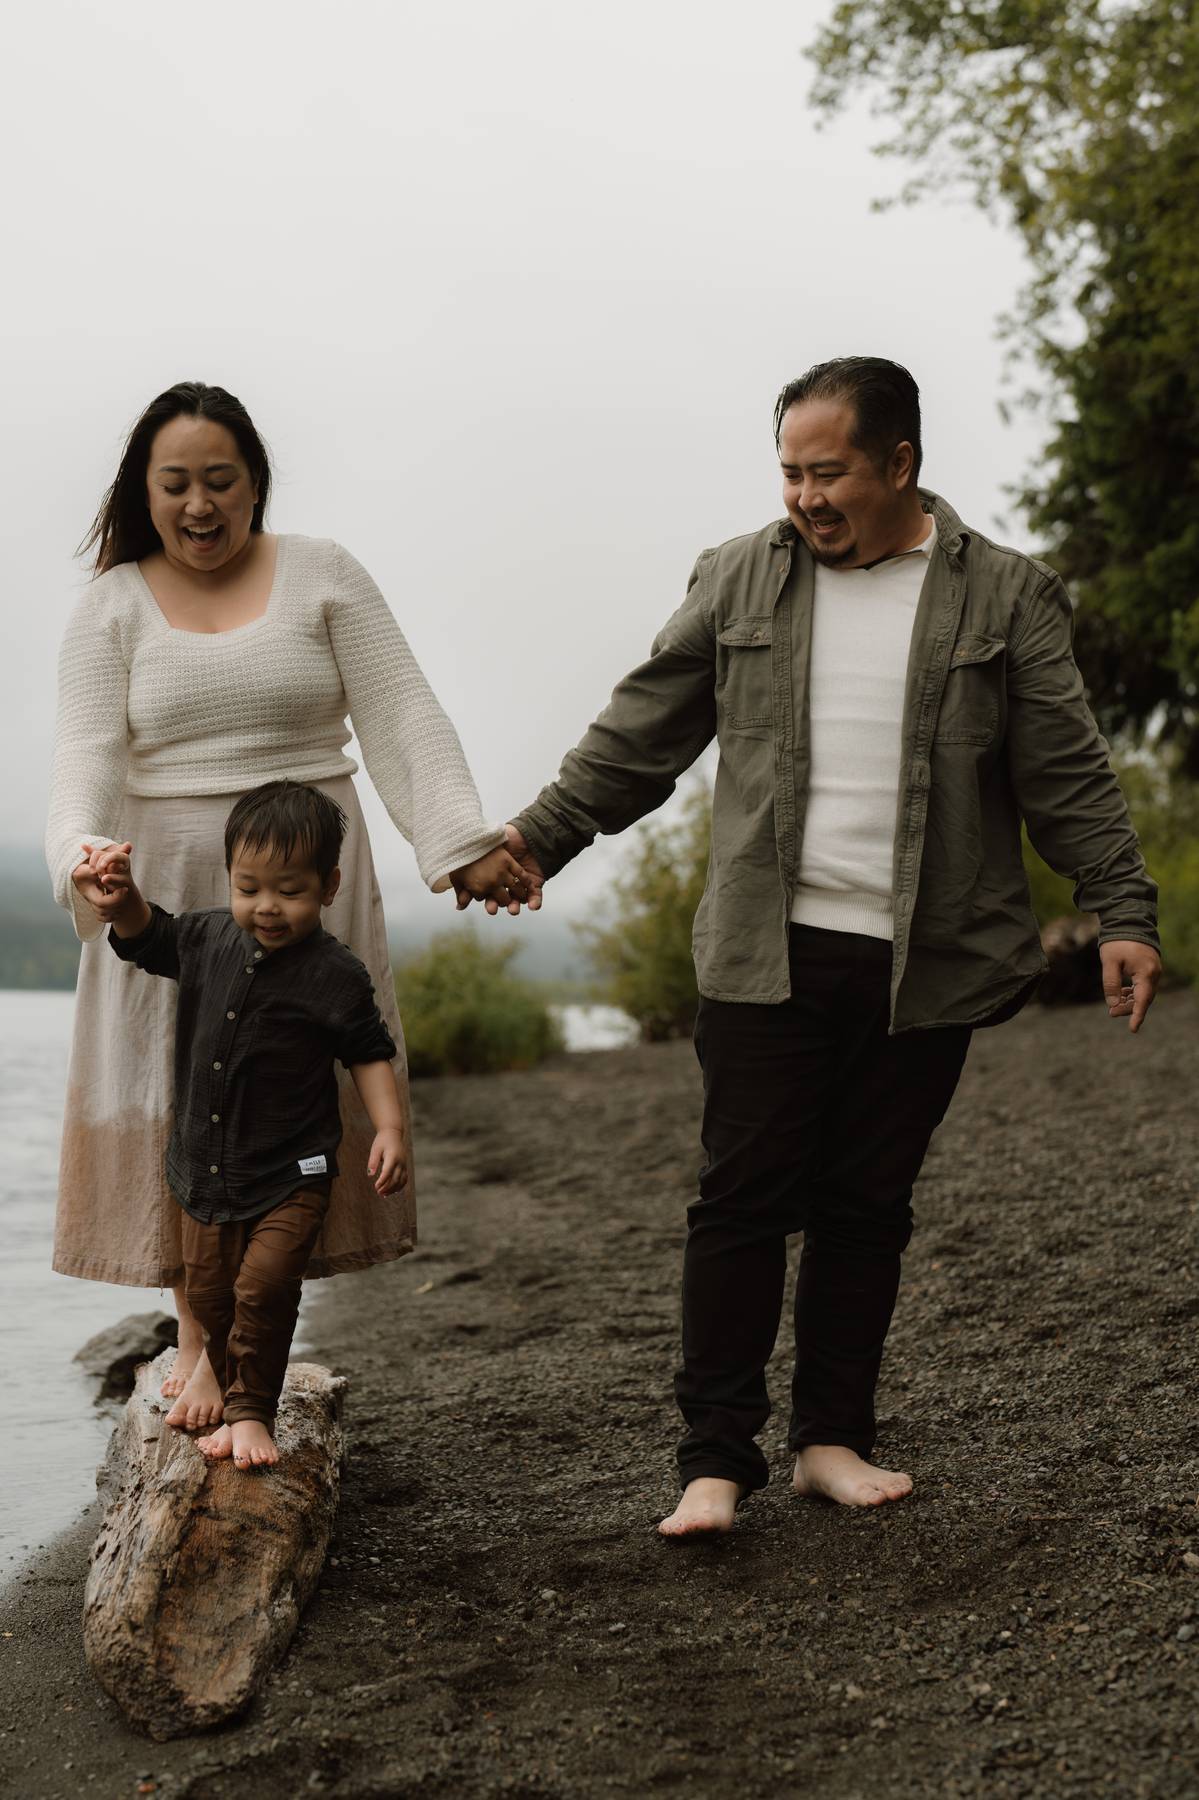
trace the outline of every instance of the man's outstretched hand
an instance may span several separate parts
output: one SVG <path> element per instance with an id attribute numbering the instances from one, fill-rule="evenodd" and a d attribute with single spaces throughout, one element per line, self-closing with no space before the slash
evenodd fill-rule
<path id="1" fill-rule="evenodd" d="M 1130 1017 L 1130 1031 L 1138 1031 L 1154 998 L 1161 975 L 1161 960 L 1156 950 L 1141 942 L 1112 940 L 1103 944 L 1100 949 L 1104 997 L 1111 1018 Z"/>
<path id="2" fill-rule="evenodd" d="M 510 822 L 506 827 L 506 843 L 476 863 L 452 873 L 450 878 L 456 893 L 458 910 L 468 907 L 473 899 L 481 900 L 489 914 L 495 916 L 503 905 L 510 914 L 518 915 L 523 902 L 532 911 L 541 907 L 541 890 L 546 879 L 540 865 L 521 833 Z"/>

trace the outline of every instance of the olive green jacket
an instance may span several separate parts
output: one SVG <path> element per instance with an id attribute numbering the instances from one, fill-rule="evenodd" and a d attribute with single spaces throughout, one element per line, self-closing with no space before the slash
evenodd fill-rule
<path id="1" fill-rule="evenodd" d="M 968 529 L 939 497 L 921 490 L 939 532 L 916 612 L 907 670 L 894 853 L 891 1031 L 981 1021 L 1029 990 L 1046 967 L 1022 862 L 1020 824 L 1049 865 L 1074 879 L 1077 906 L 1100 917 L 1100 940 L 1127 939 L 1157 946 L 1155 893 L 1072 654 L 1072 610 L 1061 580 L 1047 566 Z M 715 734 L 719 747 L 708 880 L 693 929 L 700 992 L 714 999 L 772 1004 L 789 996 L 788 926 L 799 865 L 810 771 L 809 681 L 814 561 L 788 520 L 701 554 L 684 602 L 563 764 L 559 776 L 515 822 L 550 876 L 601 833 L 617 833 L 661 804 Z"/>

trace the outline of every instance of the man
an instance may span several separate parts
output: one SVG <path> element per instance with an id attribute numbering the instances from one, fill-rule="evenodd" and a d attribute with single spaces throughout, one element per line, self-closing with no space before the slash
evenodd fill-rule
<path id="1" fill-rule="evenodd" d="M 1071 605 L 1060 581 L 1046 566 L 966 528 L 940 497 L 917 486 L 922 450 L 917 386 L 907 371 L 883 359 L 855 357 L 820 364 L 782 391 L 774 414 L 787 519 L 701 555 L 685 601 L 538 798 L 509 829 L 533 891 L 600 833 L 617 833 L 661 803 L 715 734 L 718 744 L 710 875 L 693 931 L 700 999 L 695 1039 L 704 1075 L 703 1167 L 683 1264 L 683 1359 L 675 1390 L 688 1429 L 678 1452 L 683 1497 L 660 1531 L 672 1537 L 730 1529 L 738 1502 L 768 1479 L 757 1437 L 769 1414 L 764 1372 L 779 1326 L 788 1233 L 805 1233 L 797 1283 L 790 1443 L 796 1492 L 854 1505 L 880 1504 L 911 1492 L 910 1476 L 873 1466 L 875 1384 L 912 1224 L 910 1197 L 930 1139 L 954 1093 L 973 1029 L 1013 1016 L 1045 967 L 1022 868 L 1020 822 L 1051 866 L 1075 878 L 1077 905 L 1097 914 L 1108 1012 L 1139 1029 L 1159 981 L 1155 895 L 1071 653 Z"/>

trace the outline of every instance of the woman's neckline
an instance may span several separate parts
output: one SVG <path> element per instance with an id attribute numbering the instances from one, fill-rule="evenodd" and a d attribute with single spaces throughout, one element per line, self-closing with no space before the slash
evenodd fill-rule
<path id="1" fill-rule="evenodd" d="M 279 591 L 286 541 L 285 534 L 272 534 L 275 548 L 275 558 L 271 581 L 263 611 L 239 625 L 213 632 L 192 630 L 188 628 L 171 624 L 137 561 L 130 565 L 145 597 L 151 606 L 164 632 L 199 639 L 223 639 L 251 632 L 268 621 Z"/>

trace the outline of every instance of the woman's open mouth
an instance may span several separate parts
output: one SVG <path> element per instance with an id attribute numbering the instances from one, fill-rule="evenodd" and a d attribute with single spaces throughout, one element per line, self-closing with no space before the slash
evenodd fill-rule
<path id="1" fill-rule="evenodd" d="M 223 525 L 216 524 L 211 526 L 201 527 L 182 527 L 182 534 L 196 549 L 207 550 L 215 547 L 223 531 Z"/>

